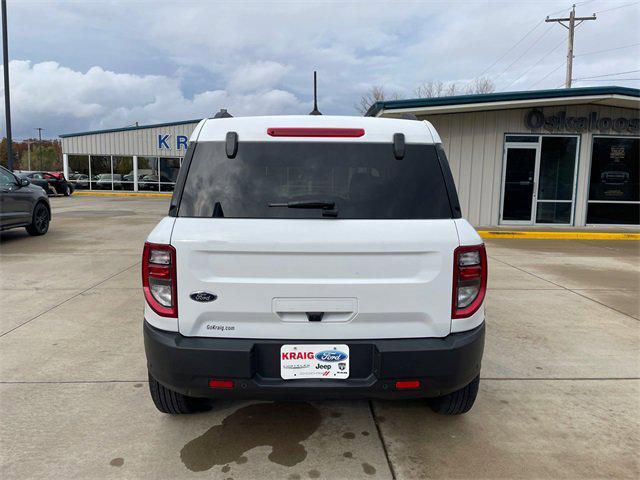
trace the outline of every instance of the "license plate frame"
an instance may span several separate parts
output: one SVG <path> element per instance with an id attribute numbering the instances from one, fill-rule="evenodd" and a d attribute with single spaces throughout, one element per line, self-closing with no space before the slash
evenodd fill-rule
<path id="1" fill-rule="evenodd" d="M 283 344 L 280 349 L 280 377 L 285 380 L 302 379 L 342 380 L 350 378 L 350 355 L 349 346 L 345 344 Z"/>

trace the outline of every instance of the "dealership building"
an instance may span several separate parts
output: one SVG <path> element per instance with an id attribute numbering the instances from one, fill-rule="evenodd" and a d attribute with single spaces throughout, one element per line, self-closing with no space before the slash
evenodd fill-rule
<path id="1" fill-rule="evenodd" d="M 515 225 L 594 226 L 640 226 L 640 90 L 621 87 L 589 87 L 585 88 L 500 93 L 377 102 L 366 115 L 382 117 L 402 117 L 409 114 L 431 122 L 439 132 L 455 179 L 464 216 L 477 226 Z M 65 175 L 73 181 L 78 189 L 146 191 L 172 191 L 187 145 L 188 139 L 199 120 L 61 135 Z"/>

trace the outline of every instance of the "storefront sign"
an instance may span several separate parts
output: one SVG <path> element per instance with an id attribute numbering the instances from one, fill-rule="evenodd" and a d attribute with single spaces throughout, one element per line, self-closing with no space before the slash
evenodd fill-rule
<path id="1" fill-rule="evenodd" d="M 175 137 L 175 141 L 171 141 L 171 134 L 157 134 L 157 149 L 171 149 L 174 144 L 176 150 L 186 150 L 188 147 L 188 137 L 183 135 L 178 135 Z"/>
<path id="2" fill-rule="evenodd" d="M 529 129 L 534 130 L 542 129 L 552 132 L 607 132 L 612 130 L 619 133 L 636 133 L 640 132 L 640 118 L 618 117 L 614 118 L 610 117 L 602 117 L 596 112 L 592 112 L 587 116 L 576 117 L 567 115 L 565 111 L 560 112 L 552 115 L 545 115 L 540 109 L 532 109 L 525 116 L 525 124 Z"/>

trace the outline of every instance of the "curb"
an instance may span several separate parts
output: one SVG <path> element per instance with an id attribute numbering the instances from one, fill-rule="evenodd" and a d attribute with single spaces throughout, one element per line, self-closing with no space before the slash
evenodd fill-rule
<path id="1" fill-rule="evenodd" d="M 487 239 L 505 238 L 514 239 L 544 239 L 569 240 L 640 240 L 640 233 L 626 232 L 586 232 L 582 231 L 570 232 L 536 231 L 503 231 L 479 230 L 478 232 L 481 237 Z"/>
<path id="2" fill-rule="evenodd" d="M 102 196 L 125 197 L 171 197 L 173 193 L 150 193 L 128 192 L 94 192 L 74 191 L 73 195 L 82 196 Z"/>

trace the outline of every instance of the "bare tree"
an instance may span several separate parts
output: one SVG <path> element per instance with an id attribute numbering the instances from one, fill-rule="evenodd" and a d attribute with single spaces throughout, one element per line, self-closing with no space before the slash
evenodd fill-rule
<path id="1" fill-rule="evenodd" d="M 388 95 L 385 91 L 383 85 L 375 85 L 370 88 L 370 90 L 363 94 L 359 101 L 354 107 L 363 115 L 367 114 L 366 113 L 373 104 L 380 101 L 389 100 L 396 100 L 400 98 L 399 94 L 395 93 Z"/>
<path id="2" fill-rule="evenodd" d="M 466 90 L 466 94 L 482 94 L 491 93 L 495 91 L 495 84 L 489 78 L 485 77 L 480 77 L 474 79 L 471 83 L 467 85 Z"/>
<path id="3" fill-rule="evenodd" d="M 466 94 L 483 94 L 495 92 L 495 84 L 487 77 L 478 77 L 466 85 L 461 86 L 454 82 L 445 82 L 438 80 L 430 80 L 418 86 L 415 90 L 416 97 L 423 98 L 433 98 Z M 399 93 L 387 94 L 382 85 L 374 85 L 361 97 L 355 108 L 364 116 L 372 105 L 377 102 L 387 100 L 397 100 L 401 98 Z"/>
<path id="4" fill-rule="evenodd" d="M 433 98 L 458 95 L 463 93 L 470 94 L 479 94 L 490 93 L 496 90 L 492 81 L 485 77 L 481 77 L 475 79 L 466 86 L 460 86 L 454 82 L 447 83 L 437 80 L 431 80 L 417 87 L 415 91 L 417 97 L 424 98 Z"/>
<path id="5" fill-rule="evenodd" d="M 455 83 L 445 83 L 441 81 L 435 81 L 431 80 L 417 87 L 415 91 L 416 96 L 422 98 L 432 98 L 457 95 L 458 87 Z"/>

